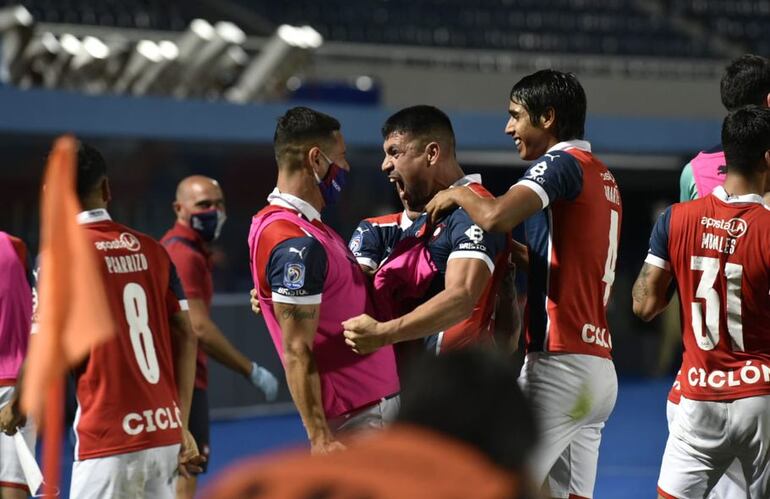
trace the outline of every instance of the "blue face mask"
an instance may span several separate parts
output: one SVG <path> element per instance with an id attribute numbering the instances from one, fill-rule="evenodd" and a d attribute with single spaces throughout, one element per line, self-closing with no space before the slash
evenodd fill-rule
<path id="1" fill-rule="evenodd" d="M 323 198 L 326 205 L 332 205 L 337 202 L 346 183 L 348 172 L 329 159 L 325 154 L 321 152 L 323 156 L 329 163 L 329 168 L 323 179 L 319 178 L 318 174 L 314 170 L 314 174 Z"/>
<path id="2" fill-rule="evenodd" d="M 190 225 L 201 237 L 204 241 L 209 242 L 216 240 L 219 236 L 223 225 L 226 220 L 226 215 L 220 210 L 216 209 L 212 209 L 191 214 L 190 221 Z"/>

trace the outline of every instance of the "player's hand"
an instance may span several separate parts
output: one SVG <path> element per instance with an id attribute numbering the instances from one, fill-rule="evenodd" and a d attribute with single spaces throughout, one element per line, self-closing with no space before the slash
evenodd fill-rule
<path id="1" fill-rule="evenodd" d="M 200 455 L 197 445 L 193 436 L 185 427 L 182 431 L 182 442 L 178 457 L 178 470 L 181 476 L 190 477 L 192 473 L 199 473 L 203 471 L 201 465 L 206 461 L 205 456 Z"/>
<path id="2" fill-rule="evenodd" d="M 268 402 L 274 401 L 276 399 L 278 390 L 278 380 L 271 372 L 263 367 L 259 366 L 256 362 L 252 362 L 252 368 L 249 379 L 252 384 L 263 391 Z"/>
<path id="3" fill-rule="evenodd" d="M 26 416 L 22 414 L 19 406 L 18 399 L 14 399 L 0 409 L 0 431 L 10 436 L 14 435 L 18 428 L 22 427 L 26 422 Z"/>
<path id="4" fill-rule="evenodd" d="M 454 194 L 452 188 L 437 192 L 424 209 L 428 215 L 430 224 L 435 224 L 444 214 L 457 206 L 453 194 Z"/>
<path id="5" fill-rule="evenodd" d="M 339 441 L 332 439 L 325 440 L 317 442 L 311 442 L 311 455 L 321 455 L 339 451 L 346 449 L 346 446 Z"/>
<path id="6" fill-rule="evenodd" d="M 387 344 L 386 338 L 381 329 L 382 324 L 365 313 L 347 320 L 342 323 L 344 330 L 345 341 L 357 354 L 369 354 L 379 349 Z"/>
<path id="7" fill-rule="evenodd" d="M 254 314 L 259 315 L 261 314 L 261 310 L 258 298 L 257 299 L 256 289 L 252 289 L 251 291 L 250 289 L 250 302 L 251 308 L 254 313 Z"/>

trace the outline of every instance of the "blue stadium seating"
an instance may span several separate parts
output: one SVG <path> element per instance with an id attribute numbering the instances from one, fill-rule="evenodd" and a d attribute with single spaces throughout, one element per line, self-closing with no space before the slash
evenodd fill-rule
<path id="1" fill-rule="evenodd" d="M 770 2 L 758 0 L 672 0 L 660 3 L 667 11 L 657 17 L 639 8 L 637 2 L 630 0 L 429 0 L 417 2 L 410 0 L 326 0 L 322 3 L 315 0 L 235 0 L 236 4 L 255 13 L 274 25 L 285 23 L 313 25 L 327 40 L 366 43 L 564 53 L 706 58 L 723 56 L 710 47 L 708 33 L 712 32 L 737 43 L 743 50 L 770 53 Z M 167 30 L 183 30 L 194 17 L 220 15 L 225 20 L 238 22 L 226 8 L 201 7 L 202 3 L 167 0 L 22 0 L 38 21 Z M 668 14 L 674 14 L 702 25 L 707 36 L 694 36 L 673 25 Z M 0 0 L 0 5 L 14 5 L 19 1 Z"/>

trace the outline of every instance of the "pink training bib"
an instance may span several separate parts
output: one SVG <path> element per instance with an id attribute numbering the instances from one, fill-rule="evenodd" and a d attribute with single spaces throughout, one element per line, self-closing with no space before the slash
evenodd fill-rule
<path id="1" fill-rule="evenodd" d="M 25 274 L 24 266 L 14 248 L 9 236 L 5 232 L 0 232 L 0 273 L 3 277 L 0 281 L 0 381 L 11 382 L 15 380 L 26 353 L 30 333 L 32 310 L 32 293 Z"/>
<path id="2" fill-rule="evenodd" d="M 698 194 L 698 197 L 704 197 L 711 193 L 715 188 L 722 185 L 725 179 L 725 174 L 719 172 L 720 168 L 726 164 L 725 156 L 723 151 L 719 151 L 712 153 L 700 152 L 691 162 L 691 167 Z"/>
<path id="3" fill-rule="evenodd" d="M 318 330 L 314 340 L 313 352 L 320 376 L 324 411 L 327 418 L 337 417 L 363 407 L 400 391 L 393 350 L 390 346 L 381 348 L 373 354 L 362 356 L 355 353 L 345 344 L 341 323 L 349 318 L 365 313 L 374 315 L 368 282 L 346 244 L 331 228 L 316 226 L 292 211 L 277 207 L 253 218 L 248 241 L 251 255 L 255 256 L 262 232 L 273 221 L 284 220 L 296 225 L 321 243 L 327 255 L 327 273 L 322 294 Z M 279 355 L 283 363 L 282 333 L 275 314 L 271 297 L 262 295 L 259 282 L 266 269 L 256 267 L 256 258 L 252 258 L 251 269 L 255 287 L 265 321 Z"/>

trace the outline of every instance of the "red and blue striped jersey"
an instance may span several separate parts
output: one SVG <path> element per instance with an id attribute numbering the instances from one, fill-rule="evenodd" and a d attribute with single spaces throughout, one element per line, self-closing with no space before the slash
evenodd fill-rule
<path id="1" fill-rule="evenodd" d="M 542 200 L 543 210 L 526 220 L 525 226 L 529 256 L 529 278 L 525 318 L 526 332 L 526 352 L 538 351 L 585 354 L 611 358 L 612 342 L 606 315 L 606 309 L 614 280 L 622 214 L 621 198 L 615 178 L 604 164 L 592 155 L 589 142 L 575 140 L 559 143 L 531 165 L 517 184 L 532 189 Z"/>

